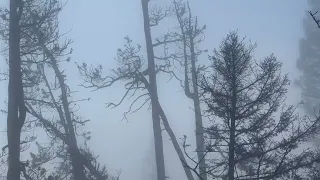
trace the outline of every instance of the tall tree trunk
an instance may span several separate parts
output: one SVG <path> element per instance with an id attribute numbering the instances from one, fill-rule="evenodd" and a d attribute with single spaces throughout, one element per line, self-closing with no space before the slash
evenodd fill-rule
<path id="1" fill-rule="evenodd" d="M 197 156 L 199 164 L 199 171 L 201 178 L 201 180 L 207 180 L 207 176 L 206 167 L 204 150 L 205 150 L 204 146 L 203 127 L 202 117 L 200 105 L 200 101 L 198 96 L 193 100 L 194 104 L 195 112 L 195 118 L 196 134 L 196 138 Z M 198 95 L 198 93 L 198 92 L 194 94 L 197 95 Z"/>
<path id="2" fill-rule="evenodd" d="M 191 58 L 192 78 L 193 94 L 192 98 L 194 105 L 195 112 L 196 140 L 197 156 L 199 164 L 199 173 L 202 180 L 207 180 L 207 176 L 205 160 L 204 149 L 203 125 L 202 116 L 200 105 L 199 90 L 198 88 L 197 77 L 196 59 L 194 49 L 194 44 L 193 39 L 194 38 L 190 37 L 190 46 Z"/>
<path id="3" fill-rule="evenodd" d="M 9 154 L 8 157 L 8 165 L 7 180 L 20 180 L 20 140 L 21 130 L 25 120 L 26 113 L 26 109 L 24 105 L 23 89 L 22 82 L 21 64 L 20 53 L 20 28 L 19 23 L 22 10 L 21 4 L 21 0 L 10 0 L 10 13 L 9 36 L 9 74 L 8 97 L 8 105 L 7 128 L 7 133 Z"/>
<path id="4" fill-rule="evenodd" d="M 228 180 L 234 180 L 235 166 L 235 147 L 236 143 L 235 139 L 236 125 L 236 114 L 237 108 L 236 110 L 237 99 L 237 95 L 236 78 L 234 61 L 233 60 L 232 81 L 231 87 L 232 89 L 231 110 L 230 121 L 230 125 L 229 123 L 230 129 L 229 151 L 228 156 L 229 154 L 228 163 Z"/>
<path id="5" fill-rule="evenodd" d="M 157 87 L 155 67 L 154 54 L 152 43 L 152 39 L 150 27 L 149 8 L 148 9 L 149 0 L 141 0 L 144 22 L 144 29 L 146 44 L 148 60 L 148 68 L 150 88 L 151 104 L 152 110 L 153 128 L 154 136 L 155 150 L 156 158 L 157 176 L 157 180 L 165 180 L 166 178 L 165 171 L 164 156 L 163 149 L 162 134 L 159 114 L 159 110 L 157 104 L 158 100 Z"/>
<path id="6" fill-rule="evenodd" d="M 205 158 L 204 150 L 205 150 L 203 125 L 202 114 L 200 105 L 200 101 L 198 84 L 197 79 L 198 81 L 198 74 L 196 65 L 196 61 L 195 44 L 194 39 L 196 36 L 194 35 L 196 30 L 192 25 L 192 17 L 191 10 L 188 2 L 187 4 L 189 11 L 188 27 L 189 31 L 190 32 L 186 32 L 182 24 L 182 20 L 178 18 L 180 25 L 183 38 L 184 65 L 185 73 L 185 92 L 186 96 L 192 99 L 194 105 L 195 115 L 195 124 L 196 146 L 197 155 L 199 166 L 199 173 L 202 180 L 207 180 L 207 176 Z M 190 53 L 191 73 L 191 82 L 189 82 L 189 76 L 188 78 L 189 69 L 188 65 L 187 42 L 188 37 L 190 44 L 189 49 Z M 190 85 L 192 82 L 192 93 L 190 90 Z M 196 22 L 197 24 L 197 19 Z"/>
<path id="7" fill-rule="evenodd" d="M 235 146 L 235 122 L 234 118 L 231 117 L 230 135 L 229 149 L 228 160 L 228 180 L 234 180 L 234 176 L 235 162 L 234 158 Z M 234 117 L 233 114 L 232 116 Z"/>

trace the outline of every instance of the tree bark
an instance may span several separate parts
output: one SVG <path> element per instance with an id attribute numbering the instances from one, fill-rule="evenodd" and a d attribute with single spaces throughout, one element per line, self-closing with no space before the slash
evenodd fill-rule
<path id="1" fill-rule="evenodd" d="M 10 0 L 10 13 L 9 36 L 9 74 L 8 97 L 8 107 L 7 126 L 8 152 L 8 165 L 7 180 L 20 180 L 20 140 L 21 130 L 25 120 L 26 114 L 26 109 L 24 103 L 21 68 L 20 49 L 20 28 L 19 23 L 22 10 L 21 4 L 21 0 Z"/>
<path id="2" fill-rule="evenodd" d="M 164 155 L 163 150 L 162 133 L 159 114 L 159 110 L 157 104 L 158 100 L 157 87 L 155 67 L 154 54 L 152 43 L 152 39 L 150 27 L 149 8 L 148 9 L 149 0 L 141 0 L 143 14 L 144 24 L 144 30 L 146 43 L 148 62 L 148 68 L 150 88 L 151 103 L 152 111 L 153 126 L 154 138 L 154 142 L 156 158 L 157 176 L 157 180 L 165 180 L 166 178 L 165 172 Z"/>

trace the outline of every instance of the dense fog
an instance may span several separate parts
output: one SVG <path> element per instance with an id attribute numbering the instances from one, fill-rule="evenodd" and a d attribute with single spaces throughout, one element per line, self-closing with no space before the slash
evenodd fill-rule
<path id="1" fill-rule="evenodd" d="M 304 150 L 307 146 L 315 149 L 312 142 L 320 126 L 316 123 L 311 129 L 316 132 L 303 129 L 318 120 L 319 84 L 319 45 L 320 29 L 307 11 L 315 12 L 320 9 L 320 5 L 316 0 L 300 1 L 284 0 L 252 1 L 244 0 L 240 1 L 196 0 L 168 0 L 164 1 L 154 0 L 147 1 L 119 0 L 113 1 L 97 0 L 93 1 L 77 0 L 62 1 L 54 0 L 45 0 L 52 2 L 59 2 L 62 8 L 57 15 L 58 28 L 55 32 L 63 36 L 54 42 L 64 44 L 67 38 L 73 41 L 66 50 L 68 55 L 63 59 L 54 49 L 55 44 L 47 44 L 48 52 L 43 49 L 46 43 L 41 44 L 40 31 L 55 31 L 45 26 L 32 26 L 33 18 L 40 18 L 40 6 L 49 6 L 36 0 L 22 0 L 22 2 L 40 4 L 38 8 L 34 6 L 25 6 L 20 23 L 25 21 L 31 23 L 30 34 L 23 29 L 20 52 L 22 63 L 30 61 L 32 56 L 26 56 L 22 53 L 30 50 L 22 45 L 39 46 L 39 54 L 35 59 L 47 58 L 52 61 L 49 51 L 57 58 L 62 58 L 56 64 L 64 78 L 72 118 L 76 124 L 76 117 L 86 122 L 82 127 L 74 127 L 79 148 L 89 147 L 102 167 L 104 164 L 110 177 L 119 175 L 120 180 L 164 180 L 159 178 L 160 169 L 157 165 L 154 136 L 154 122 L 161 119 L 161 126 L 165 173 L 167 179 L 192 180 L 185 175 L 190 171 L 194 179 L 204 179 L 204 175 L 199 175 L 197 153 L 195 111 L 193 98 L 187 97 L 185 90 L 185 74 L 183 47 L 191 49 L 191 43 L 188 39 L 183 46 L 183 36 L 174 33 L 180 33 L 181 28 L 177 19 L 178 5 L 173 2 L 179 2 L 186 14 L 182 17 L 187 19 L 192 15 L 192 25 L 200 29 L 196 39 L 196 65 L 199 70 L 198 82 L 190 86 L 192 95 L 195 85 L 199 87 L 200 104 L 204 134 L 210 130 L 220 118 L 231 115 L 218 108 L 219 104 L 230 103 L 217 93 L 225 86 L 220 87 L 218 78 L 227 81 L 219 72 L 217 64 L 219 57 L 226 63 L 224 71 L 228 71 L 228 48 L 222 49 L 227 42 L 236 43 L 234 38 L 238 38 L 237 43 L 246 50 L 239 48 L 245 57 L 252 60 L 246 69 L 253 74 L 237 75 L 245 78 L 262 77 L 264 71 L 275 71 L 269 78 L 274 81 L 265 94 L 263 104 L 251 106 L 248 110 L 259 109 L 257 116 L 250 117 L 248 123 L 258 118 L 270 108 L 273 114 L 266 113 L 266 123 L 272 119 L 281 119 L 283 111 L 293 105 L 292 117 L 288 131 L 272 138 L 280 141 L 288 135 L 304 131 L 308 131 L 297 144 L 298 148 L 290 148 L 290 158 Z M 24 147 L 20 154 L 20 161 L 32 161 L 32 154 L 38 154 L 38 145 L 47 146 L 54 142 L 64 144 L 51 151 L 65 151 L 69 163 L 70 173 L 64 179 L 75 179 L 73 159 L 69 144 L 53 137 L 54 131 L 49 131 L 51 126 L 43 124 L 36 112 L 53 122 L 60 122 L 58 106 L 50 105 L 38 111 L 42 105 L 28 101 L 42 93 L 39 89 L 47 87 L 45 81 L 40 81 L 35 90 L 23 83 L 27 112 L 26 121 L 21 133 L 21 142 L 27 137 L 35 136 L 36 138 L 20 145 Z M 7 133 L 9 65 L 10 57 L 8 41 L 10 15 L 5 14 L 0 22 L 0 29 L 2 33 L 0 64 L 1 81 L 0 100 L 2 113 L 0 115 L 0 144 L 2 148 L 8 144 Z M 207 152 L 214 142 L 221 143 L 224 139 L 219 136 L 221 140 L 206 138 L 203 147 L 208 171 L 205 180 L 218 179 L 230 179 L 230 158 L 220 167 L 209 171 L 211 163 L 218 163 L 224 157 L 218 149 Z M 31 71 L 41 72 L 54 90 L 53 95 L 60 104 L 60 85 L 55 85 L 59 81 L 54 63 L 47 65 L 31 65 L 22 70 L 22 77 L 35 76 L 33 80 L 43 75 L 33 75 Z M 247 177 L 260 179 L 259 175 L 252 175 L 251 170 L 244 170 L 246 165 L 254 171 L 257 166 L 244 160 L 234 160 L 234 180 Z M 268 168 L 277 168 L 276 162 L 265 161 L 270 164 L 261 174 L 261 178 L 272 171 L 276 174 L 264 179 L 294 179 L 299 177 L 281 166 L 276 172 Z M 99 78 L 94 83 L 101 84 L 103 77 L 130 70 L 137 67 L 141 68 L 128 76 L 104 87 L 92 86 L 92 78 Z M 153 49 L 155 65 L 157 97 L 146 95 L 136 102 L 137 97 L 153 91 L 151 75 L 142 71 L 150 65 L 150 49 Z M 44 178 L 52 173 L 63 179 L 61 171 L 56 170 L 62 160 L 53 158 L 40 165 L 47 170 Z M 172 142 L 172 137 L 168 135 L 166 121 L 174 134 L 189 167 L 184 167 Z M 142 9 L 144 3 L 149 4 L 149 15 L 158 14 L 159 22 L 150 21 L 151 27 L 144 28 L 146 17 Z M 319 166 L 320 159 L 316 149 L 312 155 L 316 162 L 308 169 L 298 169 L 298 165 L 292 165 L 292 168 L 304 173 Z M 2 154 L 1 176 L 8 176 L 7 149 Z M 238 97 L 238 109 L 242 108 L 251 97 L 259 96 L 254 92 Z M 150 47 L 146 43 L 146 29 L 150 29 L 153 44 L 168 40 L 168 44 Z M 100 179 L 83 161 L 78 161 L 85 166 L 86 179 Z M 136 95 L 132 91 L 123 99 L 131 82 L 140 88 Z M 131 47 L 140 48 L 138 56 L 123 53 Z M 9 0 L 0 1 L 2 9 L 9 8 Z M 120 69 L 119 59 L 130 61 Z M 142 75 L 149 83 L 148 88 L 138 76 Z M 276 142 L 271 138 L 264 143 L 264 147 Z M 285 164 L 299 161 L 285 157 Z M 80 135 L 90 131 L 90 138 L 86 139 Z M 222 149 L 230 153 L 230 147 L 221 144 Z M 273 158 L 280 160 L 281 148 Z M 188 81 L 192 83 L 192 70 L 188 70 L 189 74 Z M 264 81 L 251 88 L 263 88 Z M 59 129 L 65 128 L 63 124 L 53 123 Z M 213 83 L 204 89 L 203 82 Z M 190 30 L 186 22 L 186 38 Z M 71 133 L 69 129 L 63 136 L 73 139 L 66 134 Z M 240 63 L 237 67 L 247 63 L 245 59 Z M 278 99 L 281 103 L 270 107 Z M 233 143 L 228 134 L 228 145 Z M 192 59 L 192 53 L 187 53 L 188 59 Z M 285 83 L 285 73 L 290 81 Z M 287 90 L 278 88 L 285 84 Z M 249 80 L 243 80 L 244 84 L 250 84 Z M 237 56 L 230 52 L 231 59 Z M 254 147 L 250 147 L 246 151 L 253 151 Z M 27 179 L 22 172 L 20 178 Z M 164 112 L 167 122 L 160 113 Z M 39 38 L 33 45 L 33 38 Z M 297 122 L 301 122 L 302 126 L 298 128 Z M 189 146 L 183 146 L 184 139 Z M 65 106 L 62 99 L 60 108 Z M 159 7 L 154 12 L 151 7 Z M 32 114 L 30 107 L 36 108 Z M 312 179 L 304 174 L 303 178 Z M 143 108 L 134 111 L 143 104 Z M 273 91 L 271 86 L 279 89 Z M 265 64 L 258 63 L 265 60 Z M 200 66 L 207 66 L 205 70 Z M 262 133 L 263 129 L 256 129 Z M 233 155 L 239 159 L 240 155 Z M 136 104 L 131 108 L 132 102 Z M 209 106 L 210 101 L 214 107 Z M 130 108 L 132 112 L 126 113 Z M 309 159 L 306 154 L 304 158 Z"/>

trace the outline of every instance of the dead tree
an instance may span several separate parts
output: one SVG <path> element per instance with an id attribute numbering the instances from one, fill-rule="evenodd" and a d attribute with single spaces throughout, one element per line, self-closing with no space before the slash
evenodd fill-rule
<path id="1" fill-rule="evenodd" d="M 179 28 L 181 39 L 181 44 L 182 44 L 180 48 L 183 52 L 182 59 L 181 63 L 184 68 L 184 89 L 185 95 L 193 101 L 195 117 L 196 146 L 196 150 L 198 159 L 199 173 L 202 180 L 206 180 L 207 178 L 205 158 L 205 148 L 203 129 L 202 114 L 200 106 L 200 95 L 198 85 L 198 80 L 201 76 L 200 74 L 205 70 L 205 66 L 198 66 L 198 57 L 203 51 L 197 49 L 196 46 L 204 39 L 200 36 L 204 34 L 205 26 L 200 26 L 199 28 L 197 17 L 193 17 L 192 14 L 191 9 L 188 2 L 178 1 L 174 0 L 174 6 L 175 14 L 179 24 Z"/>
<path id="2" fill-rule="evenodd" d="M 142 108 L 149 102 L 151 98 L 150 93 L 150 85 L 146 77 L 148 74 L 147 70 L 143 70 L 144 62 L 143 58 L 140 54 L 140 45 L 136 46 L 136 47 L 132 45 L 132 40 L 126 37 L 127 42 L 124 49 L 118 49 L 117 56 L 116 60 L 119 66 L 118 68 L 112 70 L 112 74 L 108 76 L 103 76 L 103 67 L 100 65 L 96 67 L 89 66 L 85 63 L 78 65 L 79 71 L 85 83 L 80 86 L 87 88 L 92 88 L 95 90 L 106 88 L 111 86 L 119 81 L 126 81 L 125 87 L 126 91 L 124 95 L 118 103 L 108 103 L 108 107 L 112 107 L 113 108 L 118 106 L 127 98 L 134 97 L 132 104 L 130 104 L 128 111 L 124 112 L 123 117 L 125 120 L 128 114 L 136 112 Z M 180 159 L 182 165 L 187 175 L 191 175 L 191 177 L 187 176 L 189 180 L 193 178 L 191 171 L 191 169 L 188 165 L 183 152 L 174 133 L 170 127 L 168 120 L 158 100 L 157 100 L 155 105 L 159 109 L 158 113 L 163 123 L 164 128 L 168 133 L 175 149 Z M 158 67 L 155 72 L 158 73 L 161 71 Z"/>
<path id="3" fill-rule="evenodd" d="M 124 49 L 118 49 L 117 58 L 119 68 L 112 70 L 112 75 L 104 77 L 102 74 L 102 65 L 95 68 L 89 66 L 85 63 L 78 65 L 79 71 L 85 82 L 82 86 L 86 88 L 93 88 L 100 89 L 111 86 L 116 82 L 121 80 L 127 82 L 125 86 L 126 91 L 125 95 L 121 99 L 119 103 L 110 103 L 109 106 L 115 107 L 120 105 L 126 97 L 131 97 L 136 95 L 137 97 L 130 106 L 128 111 L 124 113 L 124 118 L 126 118 L 127 114 L 139 110 L 142 106 L 151 101 L 152 114 L 153 120 L 153 126 L 155 142 L 156 158 L 158 177 L 159 180 L 165 178 L 165 172 L 162 140 L 160 119 L 162 121 L 165 129 L 168 133 L 175 149 L 179 157 L 187 177 L 190 180 L 194 180 L 191 170 L 188 166 L 182 150 L 172 130 L 160 104 L 158 98 L 157 91 L 156 74 L 160 72 L 167 72 L 168 64 L 164 63 L 160 64 L 155 62 L 155 59 L 160 60 L 166 59 L 166 58 L 154 55 L 154 48 L 170 43 L 178 42 L 179 40 L 175 38 L 176 34 L 167 33 L 162 37 L 156 38 L 152 38 L 151 33 L 151 27 L 158 25 L 161 20 L 168 16 L 168 11 L 164 10 L 157 6 L 149 10 L 149 1 L 143 0 L 141 1 L 144 18 L 144 26 L 147 50 L 147 69 L 145 70 L 143 57 L 139 54 L 141 46 L 136 47 L 132 45 L 132 41 L 127 37 L 125 38 L 127 42 Z M 141 105 L 134 109 L 134 104 L 145 97 Z M 155 43 L 151 40 L 154 39 Z"/>
<path id="4" fill-rule="evenodd" d="M 159 114 L 159 109 L 157 105 L 158 99 L 157 87 L 157 83 L 155 67 L 154 54 L 152 41 L 150 21 L 149 14 L 149 0 L 141 0 L 142 9 L 143 13 L 144 29 L 145 36 L 148 65 L 147 71 L 148 73 L 149 81 L 150 85 L 149 90 L 151 102 L 151 107 L 153 123 L 153 128 L 155 148 L 156 161 L 157 173 L 157 180 L 166 180 L 165 169 L 163 149 L 162 137 L 161 124 Z"/>
<path id="5" fill-rule="evenodd" d="M 281 75 L 281 63 L 277 60 L 275 56 L 271 55 L 259 62 L 254 61 L 252 52 L 256 45 L 246 45 L 242 39 L 240 39 L 236 32 L 230 32 L 222 42 L 219 49 L 214 51 L 214 55 L 210 57 L 212 68 L 212 73 L 204 78 L 200 86 L 203 90 L 206 103 L 208 107 L 207 112 L 213 119 L 213 125 L 206 130 L 212 142 L 212 144 L 206 148 L 213 153 L 215 158 L 209 166 L 210 175 L 215 178 L 232 180 L 287 179 L 311 179 L 309 173 L 305 173 L 314 165 L 320 162 L 320 155 L 315 149 L 309 148 L 303 148 L 300 154 L 295 152 L 298 148 L 302 148 L 300 144 L 307 141 L 315 136 L 319 130 L 320 126 L 320 118 L 315 118 L 301 117 L 295 112 L 296 106 L 286 106 L 284 102 L 289 82 L 287 75 Z M 275 114 L 280 112 L 280 117 Z"/>

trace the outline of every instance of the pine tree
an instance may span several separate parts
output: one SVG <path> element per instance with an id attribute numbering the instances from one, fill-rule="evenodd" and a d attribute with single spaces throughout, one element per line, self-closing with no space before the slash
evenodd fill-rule
<path id="1" fill-rule="evenodd" d="M 320 162 L 320 157 L 317 151 L 312 148 L 308 149 L 301 146 L 300 145 L 316 135 L 320 128 L 320 118 L 314 119 L 305 117 L 301 117 L 295 112 L 296 106 L 286 105 L 285 100 L 289 81 L 287 75 L 282 75 L 281 70 L 282 65 L 273 54 L 260 61 L 254 60 L 253 55 L 254 45 L 246 45 L 236 32 L 231 32 L 222 42 L 219 49 L 214 51 L 214 55 L 210 56 L 212 64 L 212 74 L 208 75 L 203 81 L 202 87 L 204 91 L 205 101 L 208 106 L 207 115 L 213 119 L 213 125 L 207 131 L 209 138 L 212 144 L 208 146 L 208 150 L 215 154 L 209 169 L 212 176 L 230 180 L 259 179 L 312 179 L 308 173 L 303 173 L 311 169 L 309 168 Z M 300 154 L 294 152 L 299 148 L 303 148 Z M 219 176 L 225 172 L 224 176 Z"/>

